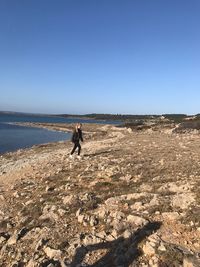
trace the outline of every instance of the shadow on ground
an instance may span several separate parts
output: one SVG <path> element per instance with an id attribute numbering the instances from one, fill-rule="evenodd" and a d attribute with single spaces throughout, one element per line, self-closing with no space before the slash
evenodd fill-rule
<path id="1" fill-rule="evenodd" d="M 117 152 L 121 150 L 120 149 L 116 149 L 114 150 L 101 151 L 91 154 L 85 154 L 83 155 L 87 157 L 88 156 L 97 156 L 105 154 L 109 154 L 113 152 Z"/>
<path id="2" fill-rule="evenodd" d="M 93 245 L 83 246 L 77 249 L 74 257 L 70 266 L 71 267 L 82 266 L 81 263 L 83 266 L 98 267 L 107 267 L 118 266 L 129 267 L 129 265 L 137 261 L 138 258 L 142 253 L 138 247 L 139 243 L 154 232 L 158 230 L 161 226 L 161 222 L 150 222 L 143 227 L 144 228 L 139 229 L 135 232 L 128 238 L 120 237 L 114 241 L 108 242 L 104 242 L 98 243 Z M 108 250 L 106 254 L 101 258 L 94 263 L 90 265 L 84 264 L 84 258 L 85 258 L 86 254 L 95 251 L 102 250 L 100 249 L 104 249 Z"/>

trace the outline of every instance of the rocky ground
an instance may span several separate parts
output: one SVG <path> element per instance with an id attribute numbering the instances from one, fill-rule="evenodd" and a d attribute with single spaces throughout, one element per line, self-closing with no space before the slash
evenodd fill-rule
<path id="1" fill-rule="evenodd" d="M 166 130 L 157 130 L 133 131 L 129 129 L 103 125 L 85 124 L 83 130 L 85 139 L 82 148 L 82 159 L 75 157 L 71 160 L 68 155 L 72 147 L 70 141 L 42 145 L 19 151 L 5 154 L 0 157 L 0 267 L 41 267 L 66 266 L 75 267 L 87 266 L 122 267 L 135 266 L 176 267 L 180 266 L 189 267 L 200 267 L 200 178 L 200 137 L 198 133 L 181 134 Z M 66 130 L 71 130 L 71 125 L 58 125 L 55 129 Z M 41 125 L 44 127 L 55 128 L 55 125 Z"/>

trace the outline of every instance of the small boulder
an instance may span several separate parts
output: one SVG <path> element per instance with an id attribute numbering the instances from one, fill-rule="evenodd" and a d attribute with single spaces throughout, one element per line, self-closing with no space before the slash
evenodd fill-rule
<path id="1" fill-rule="evenodd" d="M 183 263 L 183 267 L 199 267 L 200 265 L 200 261 L 198 260 L 193 256 L 188 256 L 184 258 Z"/>
<path id="2" fill-rule="evenodd" d="M 144 254 L 151 257 L 155 255 L 156 254 L 155 247 L 154 247 L 150 244 L 151 243 L 147 241 L 145 245 L 143 246 L 143 250 Z"/>
<path id="3" fill-rule="evenodd" d="M 51 259 L 57 259 L 57 260 L 61 258 L 62 252 L 60 250 L 56 250 L 49 247 L 46 247 L 43 249 L 47 256 Z"/>
<path id="4" fill-rule="evenodd" d="M 142 226 L 146 224 L 147 223 L 149 222 L 145 219 L 141 217 L 133 215 L 128 215 L 127 220 L 129 223 L 132 223 L 136 225 L 137 226 Z"/>

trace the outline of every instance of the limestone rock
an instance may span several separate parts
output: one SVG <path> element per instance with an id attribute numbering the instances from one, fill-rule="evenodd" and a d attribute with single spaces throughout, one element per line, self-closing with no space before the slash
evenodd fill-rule
<path id="1" fill-rule="evenodd" d="M 2 236 L 0 236 L 0 244 L 6 241 L 6 238 Z"/>
<path id="2" fill-rule="evenodd" d="M 143 248 L 142 248 L 145 255 L 149 256 L 150 257 L 154 256 L 156 254 L 156 250 L 155 249 L 152 245 L 153 244 L 149 244 L 151 243 L 147 241 L 145 245 L 143 245 Z"/>
<path id="3" fill-rule="evenodd" d="M 166 251 L 166 248 L 162 242 L 158 248 L 159 251 Z"/>
<path id="4" fill-rule="evenodd" d="M 168 219 L 174 221 L 178 220 L 181 216 L 178 212 L 165 212 L 163 213 L 162 214 L 162 215 L 164 219 Z"/>
<path id="5" fill-rule="evenodd" d="M 183 267 L 199 267 L 200 265 L 200 260 L 197 259 L 193 256 L 188 256 L 184 258 L 183 263 Z"/>
<path id="6" fill-rule="evenodd" d="M 199 216 L 199 164 L 200 160 L 199 145 L 199 136 L 194 135 L 190 132 L 183 134 L 174 133 L 165 135 L 167 131 L 175 128 L 175 123 L 164 124 L 160 125 L 156 123 L 157 118 L 152 117 L 148 124 L 144 121 L 144 126 L 150 128 L 151 135 L 141 128 L 139 132 L 133 128 L 129 134 L 125 127 L 116 127 L 108 125 L 86 124 L 85 139 L 83 146 L 84 157 L 79 162 L 75 156 L 73 160 L 68 159 L 67 152 L 71 150 L 70 142 L 46 144 L 0 156 L 0 178 L 2 182 L 0 186 L 0 266 L 55 267 L 69 267 L 77 259 L 77 266 L 95 266 L 102 261 L 102 266 L 109 267 L 113 265 L 120 267 L 126 266 L 159 267 L 166 265 L 172 266 L 184 264 L 184 267 L 199 267 L 200 231 Z M 51 126 L 47 126 L 66 130 L 68 125 Z M 137 257 L 142 247 L 144 252 L 141 257 Z M 160 227 L 154 227 L 154 223 L 161 222 Z M 104 263 L 108 255 L 110 264 Z M 62 160 L 63 155 L 67 156 Z"/>
<path id="7" fill-rule="evenodd" d="M 27 228 L 23 228 L 19 231 L 15 231 L 15 233 L 8 239 L 7 243 L 8 245 L 12 245 L 16 244 L 18 240 L 24 236 L 28 231 L 28 230 Z"/>
<path id="8" fill-rule="evenodd" d="M 77 220 L 78 218 L 78 222 L 82 224 L 84 221 L 85 215 L 81 214 L 79 216 L 78 214 Z"/>
<path id="9" fill-rule="evenodd" d="M 184 194 L 179 194 L 175 195 L 172 199 L 172 206 L 174 207 L 178 207 L 184 210 L 188 208 L 191 204 L 195 202 L 195 195 L 192 193 L 182 193 Z"/>
<path id="10" fill-rule="evenodd" d="M 141 217 L 133 215 L 128 215 L 127 217 L 127 221 L 130 223 L 132 223 L 136 225 L 137 226 L 141 226 L 145 225 L 148 221 L 145 219 Z"/>
<path id="11" fill-rule="evenodd" d="M 47 256 L 51 259 L 57 259 L 57 260 L 61 258 L 62 252 L 60 250 L 56 250 L 49 247 L 46 247 L 43 249 Z"/>
<path id="12" fill-rule="evenodd" d="M 92 226 L 96 226 L 98 223 L 99 222 L 97 217 L 95 216 L 91 216 L 90 219 L 90 225 Z"/>
<path id="13" fill-rule="evenodd" d="M 37 265 L 37 263 L 32 259 L 27 263 L 26 267 L 36 267 Z"/>
<path id="14" fill-rule="evenodd" d="M 65 196 L 63 199 L 63 204 L 68 205 L 70 205 L 77 201 L 78 201 L 78 197 L 74 195 L 68 195 L 70 196 Z"/>

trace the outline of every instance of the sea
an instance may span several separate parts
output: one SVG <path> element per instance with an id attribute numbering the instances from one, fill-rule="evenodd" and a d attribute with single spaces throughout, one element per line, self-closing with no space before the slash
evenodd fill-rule
<path id="1" fill-rule="evenodd" d="M 71 138 L 71 133 L 67 133 L 63 132 L 49 130 L 41 128 L 28 127 L 16 125 L 13 123 L 20 122 L 29 122 L 52 123 L 75 123 L 79 122 L 83 123 L 97 123 L 101 124 L 105 122 L 105 121 L 86 119 L 74 118 L 69 118 L 53 116 L 33 115 L 16 114 L 12 114 L 0 113 L 0 155 L 7 152 L 11 152 L 20 149 L 28 148 L 34 145 L 42 144 L 46 143 L 53 142 L 68 140 Z M 106 121 L 109 124 L 118 124 L 121 122 L 113 121 Z"/>

